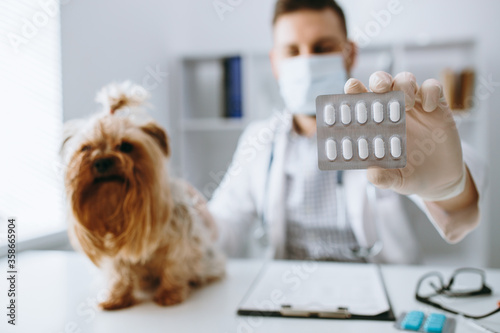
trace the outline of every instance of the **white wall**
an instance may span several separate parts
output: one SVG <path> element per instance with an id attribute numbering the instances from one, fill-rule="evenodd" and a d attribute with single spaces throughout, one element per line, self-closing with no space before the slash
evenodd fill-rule
<path id="1" fill-rule="evenodd" d="M 253 0 L 229 1 L 239 4 L 221 20 L 214 9 L 212 0 L 161 1 L 157 0 L 73 0 L 62 6 L 62 47 L 65 119 L 84 116 L 96 108 L 93 99 L 96 89 L 113 80 L 131 79 L 141 84 L 148 75 L 148 70 L 159 65 L 160 71 L 169 71 L 169 76 L 152 91 L 155 108 L 153 115 L 161 124 L 173 131 L 168 115 L 176 111 L 176 58 L 186 53 L 207 53 L 241 51 L 265 51 L 271 46 L 271 33 L 270 22 L 274 0 Z M 445 0 L 440 1 L 424 0 L 399 0 L 402 11 L 399 15 L 392 16 L 391 23 L 378 34 L 371 43 L 457 39 L 468 37 L 478 40 L 477 69 L 484 79 L 491 75 L 495 82 L 500 81 L 500 46 L 498 42 L 500 2 L 493 0 L 469 1 Z M 500 134 L 495 125 L 500 123 L 500 87 L 494 87 L 495 91 L 481 102 L 489 114 L 481 125 L 489 132 L 490 181 L 491 210 L 484 215 L 490 223 L 486 223 L 462 246 L 443 246 L 442 251 L 467 255 L 468 261 L 500 267 L 500 256 L 492 255 L 500 252 L 500 243 L 497 239 L 500 234 L 500 175 L 494 170 L 500 170 L 500 152 L 494 144 L 500 142 Z M 342 0 L 348 18 L 350 31 L 366 28 L 366 24 L 374 19 L 371 13 L 386 8 L 389 0 Z"/>
<path id="2" fill-rule="evenodd" d="M 65 117 L 69 119 L 82 116 L 95 109 L 94 96 L 97 89 L 112 80 L 132 79 L 140 84 L 148 74 L 147 68 L 159 68 L 172 74 L 176 69 L 167 68 L 174 57 L 187 53 L 231 52 L 245 50 L 267 50 L 271 44 L 270 30 L 270 21 L 272 1 L 245 1 L 232 12 L 226 13 L 224 21 L 220 20 L 210 0 L 165 1 L 155 0 L 135 1 L 125 0 L 72 0 L 67 4 L 62 6 L 62 32 Z M 156 108 L 154 115 L 163 125 L 168 126 L 168 116 L 167 81 L 175 85 L 170 76 L 152 91 L 153 97 L 152 101 Z"/>

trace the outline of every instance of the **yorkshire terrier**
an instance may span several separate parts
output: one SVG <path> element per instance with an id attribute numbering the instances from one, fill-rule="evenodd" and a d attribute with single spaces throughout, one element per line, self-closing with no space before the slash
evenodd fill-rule
<path id="1" fill-rule="evenodd" d="M 162 305 L 172 305 L 184 301 L 192 288 L 221 278 L 225 271 L 225 258 L 215 245 L 216 232 L 215 224 L 206 207 L 204 197 L 186 182 L 169 178 L 166 163 L 171 152 L 167 133 L 146 115 L 143 109 L 148 93 L 141 87 L 125 82 L 104 87 L 98 94 L 96 100 L 102 103 L 104 110 L 87 121 L 70 121 L 65 126 L 62 150 L 65 168 L 65 188 L 71 212 L 70 238 L 73 245 L 83 251 L 95 265 L 102 268 L 108 273 L 110 282 L 109 297 L 99 305 L 103 309 L 110 310 L 128 307 L 138 302 L 139 291 L 152 291 L 155 303 Z"/>

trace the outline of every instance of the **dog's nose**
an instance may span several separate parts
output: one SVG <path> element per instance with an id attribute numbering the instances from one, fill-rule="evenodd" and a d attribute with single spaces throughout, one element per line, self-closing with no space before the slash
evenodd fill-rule
<path id="1" fill-rule="evenodd" d="M 114 163 L 112 159 L 110 158 L 103 158 L 96 160 L 94 163 L 94 167 L 98 173 L 104 173 L 110 169 L 112 167 Z"/>

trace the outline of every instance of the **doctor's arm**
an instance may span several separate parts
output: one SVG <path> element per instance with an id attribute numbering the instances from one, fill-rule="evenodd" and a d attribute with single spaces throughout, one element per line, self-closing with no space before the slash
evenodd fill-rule
<path id="1" fill-rule="evenodd" d="M 462 239 L 477 226 L 480 220 L 480 209 L 481 199 L 483 199 L 486 186 L 486 181 L 485 176 L 487 172 L 485 163 L 478 157 L 470 146 L 462 142 L 463 157 L 466 167 L 466 180 L 463 192 L 454 197 L 447 200 L 437 201 L 425 201 L 415 195 L 412 199 L 424 210 L 446 240 L 451 243 L 456 243 Z"/>
<path id="2" fill-rule="evenodd" d="M 256 218 L 256 210 L 255 199 L 252 194 L 252 187 L 254 181 L 252 177 L 252 170 L 255 160 L 254 150 L 249 149 L 248 142 L 248 138 L 252 135 L 253 129 L 251 124 L 240 137 L 238 144 L 231 163 L 224 177 L 215 191 L 212 198 L 208 203 L 208 208 L 217 226 L 218 242 L 228 256 L 239 257 L 244 256 L 251 232 L 251 228 Z"/>
<path id="3" fill-rule="evenodd" d="M 407 166 L 402 169 L 389 169 L 373 168 L 368 170 L 368 180 L 378 187 L 391 189 L 400 194 L 408 195 L 425 211 L 444 239 L 451 243 L 458 242 L 479 223 L 479 201 L 483 187 L 481 178 L 484 173 L 484 166 L 478 166 L 472 155 L 464 152 L 452 113 L 445 100 L 441 84 L 435 79 L 427 80 L 419 87 L 413 74 L 407 72 L 401 73 L 394 77 L 384 72 L 375 72 L 370 78 L 369 87 L 372 92 L 383 93 L 393 90 L 402 90 L 405 94 L 407 133 Z M 368 91 L 359 80 L 351 79 L 345 85 L 345 93 L 359 93 Z"/>

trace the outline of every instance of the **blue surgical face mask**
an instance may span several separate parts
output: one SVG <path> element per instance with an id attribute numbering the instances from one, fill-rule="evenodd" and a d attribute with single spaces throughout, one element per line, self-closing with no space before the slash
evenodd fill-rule
<path id="1" fill-rule="evenodd" d="M 315 101 L 317 96 L 327 94 L 340 94 L 344 92 L 344 86 L 347 79 L 347 74 L 344 65 L 343 55 L 335 54 L 333 55 L 299 56 L 286 59 L 281 62 L 279 69 L 279 82 L 280 91 L 286 106 L 289 111 L 295 114 L 299 114 L 316 115 Z"/>

